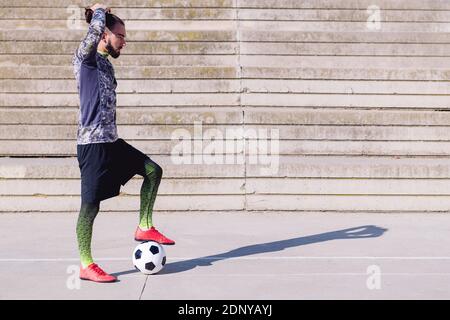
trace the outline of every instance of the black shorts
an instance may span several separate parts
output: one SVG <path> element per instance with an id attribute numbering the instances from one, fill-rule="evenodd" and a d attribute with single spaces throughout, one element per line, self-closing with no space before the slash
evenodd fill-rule
<path id="1" fill-rule="evenodd" d="M 145 175 L 144 166 L 145 161 L 150 158 L 140 151 L 131 146 L 122 139 L 119 139 L 112 143 L 98 143 L 82 145 L 77 145 L 77 155 L 81 176 L 81 192 L 82 202 L 94 203 L 119 195 L 121 185 L 125 185 L 135 174 Z"/>

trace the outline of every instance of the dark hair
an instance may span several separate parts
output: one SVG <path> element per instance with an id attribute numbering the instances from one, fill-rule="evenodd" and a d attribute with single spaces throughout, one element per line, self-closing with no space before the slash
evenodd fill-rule
<path id="1" fill-rule="evenodd" d="M 111 30 L 117 23 L 119 23 L 123 25 L 125 25 L 125 24 L 120 18 L 115 15 L 108 12 L 106 12 L 106 27 Z M 89 8 L 85 8 L 85 21 L 88 23 L 90 23 L 92 19 L 93 15 L 93 11 Z"/>

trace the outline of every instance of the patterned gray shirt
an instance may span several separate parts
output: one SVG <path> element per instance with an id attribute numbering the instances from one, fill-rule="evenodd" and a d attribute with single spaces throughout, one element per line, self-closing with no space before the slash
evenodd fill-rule
<path id="1" fill-rule="evenodd" d="M 80 100 L 80 107 L 78 120 L 77 143 L 82 144 L 113 142 L 118 139 L 116 123 L 116 94 L 115 90 L 117 86 L 113 67 L 107 56 L 97 52 L 97 46 L 105 29 L 105 9 L 96 9 L 93 15 L 86 37 L 82 40 L 73 57 L 72 62 L 77 83 Z"/>

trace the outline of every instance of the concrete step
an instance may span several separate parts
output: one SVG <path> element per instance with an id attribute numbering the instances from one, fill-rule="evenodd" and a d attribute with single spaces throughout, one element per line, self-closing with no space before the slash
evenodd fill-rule
<path id="1" fill-rule="evenodd" d="M 370 14 L 366 10 L 344 9 L 305 9 L 301 10 L 295 9 L 285 9 L 273 10 L 250 8 L 216 8 L 212 9 L 208 8 L 188 8 L 113 8 L 112 12 L 126 21 L 133 20 L 233 20 L 238 16 L 240 20 L 272 20 L 281 21 L 285 20 L 296 21 L 361 21 L 366 22 Z M 53 7 L 55 8 L 18 8 L 14 10 L 0 10 L 0 19 L 31 19 L 54 20 L 62 20 L 72 17 L 84 18 L 84 8 L 72 9 Z M 383 22 L 450 22 L 450 13 L 447 11 L 428 10 L 412 11 L 406 16 L 401 10 L 383 10 Z"/>
<path id="2" fill-rule="evenodd" d="M 198 41 L 202 42 L 207 41 L 233 42 L 237 41 L 244 42 L 257 42 L 272 41 L 289 43 L 293 42 L 322 43 L 415 43 L 423 44 L 444 43 L 448 43 L 450 38 L 449 32 L 436 32 L 412 31 L 407 33 L 403 32 L 376 32 L 364 30 L 355 30 L 351 32 L 315 31 L 289 30 L 282 31 L 250 29 L 239 30 L 239 38 L 238 40 L 236 30 L 203 30 L 127 30 L 127 43 L 138 42 L 153 42 L 166 41 L 181 42 Z M 16 29 L 0 30 L 0 40 L 5 41 L 56 41 L 79 42 L 86 35 L 88 27 L 87 24 L 82 24 L 79 29 L 67 29 L 67 25 L 64 29 L 44 29 L 36 33 L 31 33 L 27 30 Z M 127 54 L 125 50 L 121 57 Z"/>
<path id="3" fill-rule="evenodd" d="M 117 94 L 126 93 L 217 93 L 238 93 L 240 89 L 240 85 L 239 80 L 203 80 L 180 80 L 175 82 L 168 80 L 144 80 L 140 81 L 128 80 L 122 80 L 116 91 Z M 78 94 L 76 81 L 72 80 L 0 80 L 0 92 L 9 93 L 65 93 L 69 93 Z M 441 88 L 438 83 L 432 86 L 428 86 L 433 90 L 437 91 Z"/>
<path id="4" fill-rule="evenodd" d="M 254 21 L 244 20 L 239 22 L 239 30 L 259 30 L 282 31 L 324 32 L 366 32 L 371 30 L 367 21 L 362 22 L 306 21 Z M 383 22 L 379 31 L 381 33 L 385 32 L 388 33 L 392 32 L 396 33 L 401 32 L 444 32 L 448 29 L 445 23 L 433 22 L 416 23 L 414 22 Z M 139 21 L 132 21 L 131 26 L 132 29 L 144 29 L 148 30 L 157 27 L 170 30 L 177 29 L 177 23 L 167 21 L 163 21 L 154 26 L 146 26 Z M 214 28 L 213 24 L 204 21 L 194 24 L 185 24 L 179 21 L 178 25 L 192 29 L 199 26 L 203 23 L 204 27 L 209 29 Z M 61 28 L 64 22 L 55 22 L 49 26 L 54 29 Z M 32 27 L 30 23 L 22 23 L 19 28 L 28 28 Z M 230 23 L 224 26 L 224 29 L 236 28 L 237 27 Z M 3 28 L 7 28 L 7 19 L 4 23 L 0 23 Z M 34 27 L 41 27 L 41 23 L 37 20 Z"/>
<path id="5" fill-rule="evenodd" d="M 80 173 L 76 157 L 54 158 L 20 158 L 0 157 L 0 179 L 80 179 Z M 163 168 L 163 174 L 165 178 L 206 178 L 210 177 L 221 178 L 238 178 L 244 176 L 244 164 L 224 164 L 220 166 L 199 164 L 191 164 L 187 168 L 181 165 L 173 164 L 171 157 L 165 156 L 157 156 L 150 156 L 156 162 Z"/>
<path id="6" fill-rule="evenodd" d="M 284 43 L 258 42 L 188 42 L 128 42 L 123 52 L 130 55 L 177 55 L 181 54 L 204 55 L 232 55 L 238 52 L 243 55 L 264 55 L 279 56 L 283 55 L 310 56 L 376 56 L 445 57 L 449 56 L 449 44 L 421 44 L 411 43 L 407 44 L 393 43 L 314 43 Z M 14 55 L 19 54 L 59 54 L 74 53 L 80 41 L 63 42 L 59 41 L 6 41 L 0 48 L 0 54 Z"/>
<path id="7" fill-rule="evenodd" d="M 387 69 L 393 72 L 410 70 L 412 65 L 419 71 L 426 69 L 441 70 L 448 59 L 444 57 L 401 57 L 365 56 L 357 57 L 335 56 L 285 56 L 282 60 L 262 55 L 255 56 L 203 55 L 128 55 L 124 53 L 120 58 L 111 61 L 115 68 L 121 72 L 129 67 L 141 66 L 143 68 L 154 66 L 165 68 L 177 66 L 183 71 L 183 67 L 231 67 L 236 68 L 239 64 L 246 68 L 254 67 L 277 68 L 281 71 L 293 68 L 304 71 L 310 68 L 321 70 L 328 68 L 328 72 L 332 73 L 339 69 L 358 70 L 370 67 L 377 68 L 378 72 Z M 33 67 L 46 66 L 50 68 L 54 66 L 59 68 L 71 66 L 73 54 L 69 53 L 57 55 L 48 54 L 38 55 L 0 55 L 0 67 L 12 67 L 17 66 L 24 68 L 28 66 Z M 120 78 L 122 74 L 116 74 Z M 297 76 L 301 78 L 302 74 Z"/>
<path id="8" fill-rule="evenodd" d="M 235 9 L 225 8 L 216 8 L 213 10 L 205 8 L 200 9 L 194 8 L 141 8 L 112 8 L 112 12 L 125 21 L 134 20 L 231 20 L 235 18 L 236 14 Z M 18 8 L 12 11 L 0 10 L 0 19 L 30 19 L 53 20 L 63 20 L 70 17 L 84 21 L 84 7 L 73 8 L 44 8 Z M 437 12 L 434 17 L 444 19 L 446 14 L 442 13 L 440 16 Z M 422 19 L 426 19 L 426 13 L 418 17 Z"/>
<path id="9" fill-rule="evenodd" d="M 203 125 L 212 124 L 233 125 L 240 124 L 255 125 L 259 124 L 274 125 L 344 125 L 367 126 L 373 125 L 380 126 L 448 126 L 450 119 L 449 113 L 445 111 L 438 111 L 424 110 L 420 111 L 398 110 L 371 110 L 337 109 L 281 108 L 277 109 L 264 107 L 228 108 L 217 107 L 212 110 L 208 108 L 168 108 L 149 107 L 133 108 L 117 108 L 117 122 L 119 130 L 122 125 L 191 125 L 200 121 Z M 74 108 L 0 108 L 0 124 L 21 125 L 76 125 L 78 109 Z"/>
<path id="10" fill-rule="evenodd" d="M 180 195 L 159 195 L 156 200 L 154 210 L 159 211 L 220 211 L 231 210 L 240 211 L 244 210 L 249 211 L 293 211 L 300 212 L 304 211 L 373 212 L 447 212 L 450 204 L 450 196 L 444 196 L 409 196 L 405 195 L 397 196 L 389 195 L 381 196 L 316 195 L 213 195 Z M 0 196 L 1 203 L 0 212 L 74 212 L 79 211 L 81 200 L 79 196 L 9 196 Z M 139 212 L 139 196 L 122 195 L 102 202 L 101 207 L 102 212 L 120 211 Z"/>
<path id="11" fill-rule="evenodd" d="M 168 178 L 163 178 L 158 190 L 158 194 L 165 195 L 234 195 L 244 194 L 244 186 L 245 180 L 242 178 L 198 178 L 189 179 Z M 0 179 L 0 196 L 64 196 L 80 196 L 81 183 L 80 179 Z M 121 194 L 126 195 L 140 195 L 140 191 L 143 180 L 138 174 L 122 188 Z"/>
<path id="12" fill-rule="evenodd" d="M 258 41 L 275 41 L 288 43 L 293 42 L 304 42 L 313 43 L 317 42 L 326 43 L 390 43 L 444 43 L 448 42 L 449 34 L 445 32 L 436 32 L 412 31 L 407 33 L 403 32 L 382 32 L 381 31 L 376 32 L 365 30 L 356 29 L 352 31 L 344 32 L 337 32 L 332 30 L 326 31 L 285 30 L 281 31 L 275 30 L 263 30 L 255 29 L 247 29 L 239 30 L 240 40 L 244 42 Z M 18 31 L 10 31 L 13 32 L 20 32 Z"/>
<path id="13" fill-rule="evenodd" d="M 287 195 L 250 195 L 246 197 L 247 210 L 292 211 L 342 211 L 371 212 L 399 212 L 403 211 L 414 212 L 448 212 L 450 207 L 450 196 L 396 196 L 392 195 L 384 196 L 354 196 L 332 195 L 328 196 L 318 195 L 307 196 Z"/>
<path id="14" fill-rule="evenodd" d="M 354 43 L 350 44 L 338 43 L 316 43 L 312 45 L 309 43 L 269 43 L 259 42 L 255 43 L 249 42 L 244 42 L 240 44 L 240 53 L 246 55 L 270 55 L 274 56 L 291 55 L 301 56 L 303 55 L 348 56 L 422 56 L 448 56 L 448 50 L 450 45 L 446 44 L 423 44 L 377 43 L 368 44 L 364 43 Z M 33 50 L 33 46 L 29 45 L 26 50 Z M 19 45 L 15 50 L 20 50 Z M 8 50 L 8 46 L 3 50 Z"/>
<path id="15" fill-rule="evenodd" d="M 211 54 L 232 55 L 237 53 L 238 43 L 234 42 L 158 42 L 154 43 L 148 42 L 132 42 L 127 44 L 123 50 L 130 54 L 137 54 L 141 55 L 154 54 Z M 81 40 L 75 42 L 47 41 L 38 42 L 34 41 L 26 41 L 16 42 L 12 41 L 4 42 L 0 49 L 0 54 L 61 54 L 74 53 Z M 435 49 L 438 52 L 445 50 L 445 45 L 435 45 Z M 432 45 L 424 45 L 423 51 L 426 56 L 425 50 Z"/>
<path id="16" fill-rule="evenodd" d="M 169 178 L 163 177 L 157 194 L 166 195 L 218 195 L 229 194 L 233 195 L 242 194 L 279 195 L 336 195 L 340 194 L 357 195 L 450 195 L 450 179 L 354 179 L 324 178 L 254 178 L 195 178 L 189 179 Z M 54 196 L 58 195 L 79 196 L 80 192 L 80 179 L 0 179 L 0 196 L 12 195 L 17 196 Z M 139 195 L 143 179 L 137 175 L 123 187 L 121 193 L 125 195 Z"/>
<path id="17" fill-rule="evenodd" d="M 264 124 L 281 125 L 303 125 L 307 124 L 316 125 L 344 125 L 342 124 L 351 125 L 421 125 L 425 126 L 430 125 L 438 125 L 447 126 L 450 120 L 450 116 L 448 112 L 444 111 L 439 111 L 423 110 L 418 112 L 405 110 L 375 110 L 329 109 L 319 109 L 309 110 L 305 108 L 280 108 L 274 111 L 274 108 L 266 107 L 251 108 L 245 108 L 244 119 L 244 123 L 249 124 L 256 124 L 260 123 Z"/>
<path id="18" fill-rule="evenodd" d="M 372 0 L 360 0 L 356 2 L 352 2 L 347 0 L 308 0 L 300 2 L 295 0 L 240 0 L 236 2 L 233 0 L 169 0 L 162 1 L 156 0 L 151 0 L 144 2 L 137 0 L 110 0 L 108 3 L 110 7 L 136 7 L 140 8 L 147 7 L 155 7 L 159 8 L 170 7 L 176 7 L 229 8 L 237 7 L 256 8 L 281 8 L 304 9 L 354 9 L 365 10 L 370 6 L 374 4 Z M 450 10 L 450 4 L 444 0 L 418 0 L 402 1 L 378 0 L 376 5 L 387 10 L 401 9 L 442 10 Z M 31 3 L 25 0 L 2 0 L 2 7 L 44 7 L 48 8 L 63 7 L 67 7 L 73 5 L 83 7 L 91 5 L 91 2 L 87 0 L 60 0 L 56 5 L 50 0 L 36 0 Z"/>
<path id="19" fill-rule="evenodd" d="M 171 195 L 169 196 L 161 195 L 156 198 L 154 209 L 156 211 L 208 211 L 243 210 L 245 198 L 243 195 L 218 195 L 214 197 L 201 195 Z M 74 212 L 79 211 L 81 200 L 80 196 L 0 196 L 1 207 L 0 212 Z M 101 202 L 101 211 L 139 211 L 140 203 L 140 197 L 123 195 Z"/>
<path id="20" fill-rule="evenodd" d="M 432 109 L 448 109 L 448 97 L 444 95 L 385 95 L 327 94 L 279 93 L 244 93 L 240 95 L 236 93 L 171 93 L 133 94 L 123 93 L 117 97 L 117 106 L 122 107 L 160 107 L 167 106 L 171 107 L 234 106 L 242 105 L 256 107 L 298 107 L 359 108 L 387 108 Z M 79 94 L 66 94 L 60 93 L 44 94 L 24 93 L 20 94 L 10 93 L 0 93 L 0 108 L 19 107 L 79 107 Z"/>
<path id="21" fill-rule="evenodd" d="M 293 67 L 285 68 L 273 67 L 243 66 L 241 76 L 242 78 L 259 79 L 283 79 L 358 80 L 437 81 L 447 80 L 450 69 L 443 68 L 411 68 L 407 69 L 391 68 L 327 68 Z M 226 66 L 163 66 L 159 67 L 153 66 L 144 66 L 138 67 L 133 66 L 129 67 L 119 67 L 115 68 L 117 80 L 130 79 L 238 79 L 238 71 L 236 67 Z M 22 66 L 18 68 L 14 66 L 0 66 L 0 79 L 74 79 L 73 66 Z"/>
<path id="22" fill-rule="evenodd" d="M 309 32 L 366 32 L 371 31 L 369 22 L 363 21 L 358 22 L 310 21 L 293 21 L 237 20 L 128 20 L 126 22 L 127 30 L 140 31 L 178 31 L 187 30 L 191 31 L 202 30 L 215 31 L 220 30 L 224 31 L 243 30 L 298 31 Z M 81 30 L 86 27 L 86 23 L 81 20 L 75 20 L 66 18 L 61 20 L 48 20 L 32 19 L 28 20 L 4 19 L 0 20 L 0 30 L 53 30 L 70 29 Z M 425 22 L 421 23 L 409 22 L 384 22 L 380 31 L 388 33 L 392 32 L 396 33 L 403 32 L 436 32 L 441 33 L 446 32 L 448 28 L 444 22 Z"/>
<path id="23" fill-rule="evenodd" d="M 450 89 L 448 82 L 398 81 L 359 81 L 343 80 L 339 81 L 327 80 L 281 80 L 259 79 L 244 79 L 242 82 L 243 90 L 247 93 L 304 93 L 313 94 L 317 93 L 326 94 L 340 94 L 344 93 L 354 95 L 361 94 L 404 95 L 413 94 L 418 96 L 423 95 L 445 95 L 450 94 Z M 0 79 L 0 91 L 2 87 L 2 83 Z"/>
<path id="24" fill-rule="evenodd" d="M 421 179 L 425 178 L 442 179 L 446 179 L 450 178 L 450 157 L 374 157 L 352 156 L 284 156 L 279 158 L 279 169 L 274 176 L 288 178 L 368 178 L 390 178 L 401 179 L 408 178 Z M 246 175 L 248 178 L 255 177 L 261 177 L 261 164 L 248 164 L 246 168 Z"/>
<path id="25" fill-rule="evenodd" d="M 151 141 L 141 140 L 129 140 L 128 142 L 146 154 L 153 155 L 164 155 L 169 156 L 173 154 L 178 157 L 178 154 L 185 155 L 191 155 L 195 154 L 204 155 L 211 157 L 213 152 L 218 156 L 226 154 L 234 155 L 235 154 L 242 154 L 242 151 L 236 151 L 236 142 L 230 141 L 232 148 L 228 149 L 223 141 L 215 142 L 210 141 L 203 143 L 200 140 L 198 143 L 202 144 L 197 152 L 194 142 L 189 139 L 182 142 L 175 140 L 155 140 Z M 0 149 L 0 156 L 76 156 L 76 140 L 7 140 L 1 142 Z M 287 152 L 296 154 L 300 151 L 292 150 L 280 151 Z M 432 150 L 438 154 L 446 152 L 442 152 Z M 445 143 L 441 143 L 441 147 L 445 147 Z M 259 151 L 267 155 L 267 151 Z M 434 146 L 430 145 L 428 150 Z M 434 153 L 431 150 L 426 152 Z"/>
<path id="26" fill-rule="evenodd" d="M 175 134 L 182 131 L 189 133 L 193 139 L 208 139 L 203 135 L 214 130 L 222 133 L 224 140 L 226 137 L 226 131 L 238 132 L 242 127 L 241 125 L 201 125 L 201 129 L 196 131 L 194 125 L 147 125 L 143 126 L 135 125 L 125 125 L 118 127 L 119 136 L 125 139 L 138 140 L 170 140 L 174 137 L 179 137 Z M 0 125 L 0 140 L 18 140 L 22 139 L 31 140 L 70 140 L 74 139 L 78 125 Z M 250 129 L 257 130 L 257 126 Z M 200 123 L 197 127 L 200 128 Z"/>
<path id="27" fill-rule="evenodd" d="M 126 42 L 159 41 L 236 41 L 236 32 L 232 30 L 227 31 L 223 30 L 194 30 L 190 31 L 180 30 L 168 30 L 164 31 L 156 30 L 127 30 Z M 8 30 L 0 30 L 0 40 L 5 41 L 71 41 L 75 41 L 80 42 L 86 35 L 88 28 L 88 24 L 82 23 L 79 29 L 67 29 L 67 27 L 61 30 L 48 29 L 42 30 L 38 33 L 31 33 L 27 30 L 14 29 Z M 436 39 L 446 39 L 446 33 L 436 34 Z M 424 35 L 417 34 L 417 36 L 411 35 L 410 37 L 422 39 Z"/>
<path id="28" fill-rule="evenodd" d="M 233 20 L 225 20 L 221 21 L 211 20 L 128 20 L 126 23 L 126 30 L 143 30 L 162 31 L 194 31 L 199 30 L 218 31 L 216 30 L 231 31 L 237 29 L 237 21 Z M 87 25 L 85 21 L 69 19 L 70 15 L 68 13 L 68 18 L 61 20 L 46 20 L 34 19 L 26 20 L 6 19 L 0 20 L 0 29 L 5 30 L 34 30 L 38 31 L 43 30 L 79 29 L 80 30 L 86 28 Z M 435 28 L 432 23 L 431 26 L 426 26 L 425 30 L 414 29 L 411 31 L 429 31 L 434 28 L 436 31 L 441 30 L 442 33 L 444 28 Z"/>
<path id="29" fill-rule="evenodd" d="M 322 22 L 337 21 L 366 22 L 371 14 L 368 10 L 342 9 L 304 9 L 300 10 L 296 9 L 283 9 L 273 10 L 249 8 L 239 8 L 238 13 L 239 20 L 249 20 L 282 21 L 286 20 L 293 21 L 324 21 Z M 450 13 L 447 11 L 428 10 L 412 11 L 407 14 L 400 10 L 384 10 L 384 8 L 380 7 L 382 19 L 383 23 L 390 22 L 448 22 L 450 19 Z M 133 11 L 126 14 L 132 19 L 134 18 Z M 243 2 L 244 6 L 247 3 Z M 169 12 L 166 15 L 173 13 Z M 205 10 L 205 13 L 209 11 Z"/>
<path id="30" fill-rule="evenodd" d="M 147 108 L 145 107 L 131 108 L 117 108 L 117 124 L 143 125 L 154 124 L 193 124 L 198 121 L 204 124 L 243 124 L 243 113 L 240 108 L 232 107 L 219 107 L 212 109 L 208 107 L 202 108 L 191 108 L 151 107 Z M 78 108 L 29 108 L 19 107 L 17 108 L 0 108 L 0 124 L 52 124 L 56 125 L 73 124 L 78 124 Z"/>
<path id="31" fill-rule="evenodd" d="M 364 10 L 373 5 L 373 1 L 369 0 L 361 0 L 349 3 L 347 0 L 308 0 L 300 2 L 295 0 L 240 0 L 236 2 L 233 0 L 170 0 L 162 2 L 158 0 L 150 0 L 145 2 L 134 0 L 111 0 L 107 2 L 112 7 L 154 7 L 158 8 L 171 7 L 222 8 L 244 7 L 249 8 L 281 8 L 304 9 L 355 9 Z M 387 10 L 402 9 L 418 9 L 446 10 L 450 9 L 450 4 L 442 0 L 419 0 L 401 1 L 379 0 L 377 3 L 378 6 Z M 44 7 L 46 8 L 65 7 L 72 5 L 84 7 L 92 4 L 87 0 L 60 0 L 55 7 L 53 2 L 49 0 L 36 0 L 31 2 L 24 0 L 2 0 L 2 7 Z"/>
<path id="32" fill-rule="evenodd" d="M 124 107 L 134 107 L 145 106 L 149 107 L 175 106 L 239 106 L 239 95 L 234 93 L 209 93 L 163 94 L 127 94 L 125 93 L 117 97 L 117 105 Z M 79 94 L 24 94 L 8 94 L 0 93 L 0 107 L 14 107 L 18 106 L 27 107 L 79 107 Z"/>
<path id="33" fill-rule="evenodd" d="M 122 125 L 118 127 L 119 136 L 131 140 L 145 140 L 149 143 L 154 140 L 169 140 L 177 138 L 181 132 L 189 134 L 192 139 L 208 141 L 213 135 L 217 140 L 228 139 L 237 135 L 249 139 L 253 139 L 252 134 L 259 132 L 270 135 L 270 130 L 278 130 L 279 140 L 341 140 L 366 141 L 378 141 L 382 140 L 388 143 L 392 141 L 432 141 L 437 142 L 450 141 L 450 126 L 363 126 L 327 125 L 253 125 L 249 124 L 243 125 L 226 125 L 202 124 L 196 125 Z M 19 125 L 0 125 L 0 140 L 73 140 L 77 131 L 77 125 Z"/>
<path id="34" fill-rule="evenodd" d="M 243 93 L 241 96 L 241 104 L 245 106 L 262 107 L 333 107 L 350 108 L 354 107 L 363 108 L 408 108 L 413 109 L 417 108 L 444 109 L 448 108 L 448 96 L 421 95 L 375 95 L 337 94 L 313 94 L 291 93 Z M 6 93 L 3 98 L 7 99 Z M 17 98 L 14 95 L 13 99 Z"/>
<path id="35" fill-rule="evenodd" d="M 127 55 L 126 53 L 121 55 L 120 59 L 113 60 L 111 61 L 115 68 L 120 67 L 133 67 L 140 66 L 149 67 L 147 66 L 171 67 L 175 66 L 182 67 L 188 66 L 195 67 L 211 67 L 236 66 L 238 60 L 237 56 L 223 55 Z M 50 66 L 67 67 L 72 65 L 73 52 L 67 52 L 64 54 L 57 54 L 28 55 L 24 54 L 16 55 L 9 55 L 5 54 L 0 56 L 0 65 L 5 67 L 12 66 L 18 66 L 22 67 L 29 66 Z M 432 57 L 430 60 L 433 63 Z"/>
<path id="36" fill-rule="evenodd" d="M 335 68 L 309 67 L 304 68 L 300 67 L 288 67 L 284 68 L 274 67 L 252 66 L 246 66 L 242 68 L 241 77 L 245 78 L 260 79 L 306 79 L 351 80 L 386 80 L 425 81 L 442 81 L 448 78 L 450 70 L 443 68 L 411 68 L 407 69 L 391 68 L 379 68 L 376 66 L 369 66 L 358 68 L 341 68 L 337 65 Z M 241 60 L 244 64 L 254 58 L 242 56 Z M 16 71 L 12 70 L 7 73 L 13 75 Z M 9 76 L 4 77 L 9 79 Z"/>
<path id="37" fill-rule="evenodd" d="M 279 158 L 279 170 L 270 177 L 289 178 L 323 178 L 388 179 L 450 179 L 450 157 L 386 157 L 320 156 L 284 156 Z M 80 175 L 76 158 L 18 158 L 0 157 L 0 179 L 78 179 Z M 266 177 L 261 174 L 261 169 L 264 165 L 257 163 L 237 164 L 207 165 L 203 163 L 199 164 L 179 165 L 173 163 L 171 157 L 154 155 L 150 157 L 163 167 L 165 178 L 203 178 L 240 177 L 255 178 Z"/>
<path id="38" fill-rule="evenodd" d="M 447 79 L 450 70 L 443 68 L 400 69 L 396 68 L 319 68 L 298 68 L 294 67 L 288 68 L 260 67 L 248 66 L 250 67 L 242 67 L 242 77 L 252 79 L 274 79 L 341 80 L 363 80 L 426 81 L 443 81 Z M 186 67 L 182 66 L 172 67 L 165 66 L 159 67 L 148 66 L 138 67 L 120 67 L 116 68 L 116 80 L 129 79 L 139 80 L 144 79 L 238 79 L 238 72 L 235 67 L 223 66 L 198 66 Z M 0 66 L 0 79 L 74 79 L 73 71 L 73 67 L 67 67 L 21 66 L 20 68 L 8 66 Z"/>
<path id="39" fill-rule="evenodd" d="M 361 81 L 343 80 L 339 81 L 331 80 L 273 80 L 267 79 L 219 80 L 180 80 L 176 81 L 166 80 L 148 80 L 136 81 L 128 79 L 122 79 L 116 90 L 117 94 L 131 93 L 239 93 L 241 89 L 247 93 L 306 93 L 311 94 L 315 93 L 330 94 L 371 94 L 426 95 L 450 95 L 450 88 L 447 82 L 443 81 L 430 82 L 420 81 Z M 33 93 L 37 94 L 54 93 L 67 93 L 78 94 L 76 81 L 68 79 L 40 80 L 31 79 L 15 79 L 11 80 L 0 80 L 0 93 Z"/>
<path id="40" fill-rule="evenodd" d="M 115 69 L 117 79 L 161 79 L 167 78 L 174 79 L 184 79 L 188 78 L 199 79 L 224 79 L 237 78 L 237 71 L 235 67 L 223 66 L 195 66 L 191 67 L 177 66 L 145 66 L 119 67 Z M 25 66 L 20 68 L 7 66 L 0 66 L 0 79 L 74 79 L 73 66 L 66 66 L 62 67 L 54 66 Z"/>
<path id="41" fill-rule="evenodd" d="M 372 179 L 368 178 L 366 179 L 312 178 L 305 179 L 301 178 L 263 178 L 249 178 L 245 179 L 245 190 L 247 194 L 274 195 L 376 195 L 450 195 L 450 179 Z"/>
<path id="42" fill-rule="evenodd" d="M 223 141 L 200 140 L 196 143 L 189 139 L 181 141 L 173 140 L 131 140 L 127 141 L 148 155 L 184 155 L 201 155 L 213 159 L 217 155 L 217 160 L 211 160 L 214 164 L 224 160 L 225 155 L 235 155 L 242 154 L 244 147 L 246 153 L 277 158 L 287 155 L 337 155 L 378 156 L 450 156 L 450 142 L 418 141 L 356 141 L 342 140 L 338 141 L 328 140 L 281 140 L 276 142 L 251 140 L 244 143 L 241 139 L 239 142 L 229 140 L 230 148 L 226 147 L 227 143 Z M 0 156 L 76 156 L 76 140 L 52 140 L 3 140 L 0 146 Z M 201 145 L 197 149 L 196 145 Z"/>
<path id="43" fill-rule="evenodd" d="M 220 7 L 233 7 L 234 0 L 188 0 L 190 1 L 183 0 L 167 0 L 163 1 L 155 0 L 151 0 L 144 2 L 137 0 L 109 0 L 107 4 L 111 7 L 136 7 L 140 8 L 145 7 L 211 7 L 215 8 Z M 86 7 L 92 5 L 92 1 L 88 0 L 59 0 L 56 4 L 50 0 L 36 0 L 31 3 L 25 0 L 2 0 L 2 7 L 41 7 L 50 8 L 61 7 L 65 8 L 71 6 Z"/>
<path id="44" fill-rule="evenodd" d="M 369 0 L 347 1 L 349 0 L 308 0 L 304 1 L 288 0 L 246 0 L 239 3 L 245 3 L 245 7 L 256 8 L 285 8 L 306 9 L 310 8 L 323 9 L 355 9 L 366 10 L 369 6 L 374 5 L 373 1 Z M 419 0 L 401 1 L 379 0 L 375 4 L 380 7 L 387 10 L 400 9 L 438 9 L 445 10 L 450 8 L 450 4 L 444 0 L 436 0 L 438 1 L 428 0 L 423 1 Z"/>

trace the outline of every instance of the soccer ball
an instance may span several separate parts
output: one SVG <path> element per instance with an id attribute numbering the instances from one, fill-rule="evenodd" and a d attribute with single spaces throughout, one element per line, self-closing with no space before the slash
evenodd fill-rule
<path id="1" fill-rule="evenodd" d="M 147 275 L 154 274 L 162 270 L 166 262 L 166 254 L 163 247 L 159 243 L 152 241 L 146 241 L 136 246 L 133 253 L 133 263 L 136 269 Z"/>

